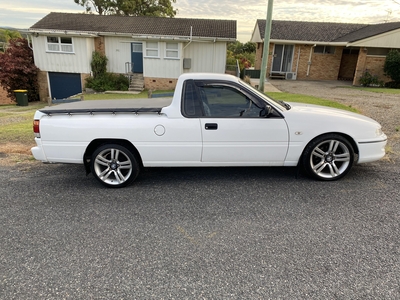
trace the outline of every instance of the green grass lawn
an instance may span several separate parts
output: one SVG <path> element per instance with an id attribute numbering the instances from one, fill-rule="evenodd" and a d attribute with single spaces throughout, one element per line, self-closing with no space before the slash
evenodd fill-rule
<path id="1" fill-rule="evenodd" d="M 273 99 L 277 100 L 281 100 L 287 102 L 294 102 L 312 104 L 331 107 L 334 108 L 346 110 L 353 112 L 357 112 L 357 110 L 349 106 L 344 105 L 334 101 L 324 99 L 311 96 L 304 95 L 298 94 L 294 94 L 279 92 L 268 92 L 267 95 Z"/>
<path id="2" fill-rule="evenodd" d="M 33 121 L 33 117 L 36 110 L 45 107 L 46 103 L 37 103 L 32 103 L 28 106 L 4 105 L 0 105 L 0 144 L 11 143 L 20 143 L 24 144 L 30 141 L 33 142 L 34 139 L 32 125 Z"/>
<path id="3" fill-rule="evenodd" d="M 138 94 L 134 94 L 126 92 L 127 93 L 106 93 L 86 94 L 84 96 L 84 100 L 104 100 L 129 99 L 148 98 L 148 91 L 144 91 Z M 153 91 L 152 94 L 154 94 L 173 93 L 173 90 L 156 90 L 158 91 Z"/>
<path id="4" fill-rule="evenodd" d="M 393 94 L 400 94 L 400 89 L 387 88 L 371 87 L 363 87 L 345 86 L 338 86 L 341 88 L 347 88 L 360 90 L 370 92 L 378 93 Z"/>
<path id="5" fill-rule="evenodd" d="M 108 100 L 127 99 L 131 99 L 146 98 L 148 97 L 147 90 L 142 92 L 138 94 L 124 93 L 105 93 L 89 94 L 85 94 L 84 96 L 84 100 Z"/>

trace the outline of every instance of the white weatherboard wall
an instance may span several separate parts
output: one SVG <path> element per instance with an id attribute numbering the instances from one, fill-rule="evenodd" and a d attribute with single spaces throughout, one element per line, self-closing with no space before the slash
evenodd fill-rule
<path id="1" fill-rule="evenodd" d="M 91 69 L 90 65 L 92 53 L 94 50 L 94 42 L 93 38 L 79 37 L 72 37 L 74 50 L 74 53 L 58 53 L 48 52 L 46 49 L 47 36 L 39 36 L 37 37 L 32 37 L 32 40 L 34 52 L 35 65 L 42 71 L 53 72 L 78 73 L 90 73 Z"/>
<path id="2" fill-rule="evenodd" d="M 132 38 L 114 37 L 105 37 L 105 53 L 108 59 L 107 69 L 109 72 L 122 74 L 126 73 L 125 68 L 125 62 L 131 62 L 131 42 L 135 42 Z"/>
<path id="3" fill-rule="evenodd" d="M 375 36 L 362 40 L 351 43 L 351 46 L 367 47 L 388 48 L 400 48 L 400 29 L 393 31 L 376 36 Z"/>
<path id="4" fill-rule="evenodd" d="M 179 55 L 179 59 L 173 59 L 165 58 L 165 54 L 166 42 L 157 41 L 159 53 L 158 57 L 154 58 L 146 57 L 146 41 L 139 41 L 131 38 L 115 37 L 105 37 L 105 50 L 108 60 L 108 64 L 107 68 L 109 72 L 118 73 L 125 73 L 125 62 L 131 62 L 131 42 L 143 42 L 143 73 L 144 77 L 153 78 L 178 78 L 182 73 L 197 72 L 225 73 L 226 57 L 226 42 L 200 42 L 194 41 L 190 43 L 178 43 Z M 191 69 L 183 69 L 183 58 L 191 58 Z"/>
<path id="5" fill-rule="evenodd" d="M 144 61 L 143 65 L 144 77 L 157 78 L 177 78 L 181 75 L 182 71 L 182 62 L 181 57 L 182 47 L 182 43 L 178 43 L 178 50 L 179 52 L 178 59 L 165 58 L 166 42 L 158 42 L 159 57 L 155 58 L 151 57 L 152 58 L 146 57 L 146 42 L 143 42 L 143 51 Z"/>
<path id="6" fill-rule="evenodd" d="M 226 42 L 198 42 L 194 41 L 188 45 L 184 52 L 183 58 L 191 58 L 191 69 L 183 69 L 183 73 L 196 72 L 225 73 L 226 61 Z"/>

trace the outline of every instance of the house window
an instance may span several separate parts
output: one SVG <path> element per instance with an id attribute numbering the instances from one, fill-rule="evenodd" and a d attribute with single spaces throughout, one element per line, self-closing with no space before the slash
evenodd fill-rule
<path id="1" fill-rule="evenodd" d="M 386 48 L 368 48 L 367 51 L 367 55 L 380 56 L 387 56 L 390 51 L 390 49 Z"/>
<path id="2" fill-rule="evenodd" d="M 158 58 L 159 56 L 158 42 L 146 42 L 146 57 L 153 57 Z"/>
<path id="3" fill-rule="evenodd" d="M 357 54 L 358 56 L 359 52 L 359 49 L 357 48 L 344 48 L 343 50 L 343 54 Z"/>
<path id="4" fill-rule="evenodd" d="M 165 58 L 174 59 L 179 59 L 179 50 L 178 43 L 166 43 L 166 45 Z"/>
<path id="5" fill-rule="evenodd" d="M 47 39 L 47 50 L 50 52 L 70 53 L 74 52 L 73 46 L 72 39 L 71 37 L 52 37 L 48 36 Z"/>
<path id="6" fill-rule="evenodd" d="M 335 52 L 335 47 L 331 46 L 316 46 L 314 49 L 314 53 L 327 54 L 334 54 Z"/>

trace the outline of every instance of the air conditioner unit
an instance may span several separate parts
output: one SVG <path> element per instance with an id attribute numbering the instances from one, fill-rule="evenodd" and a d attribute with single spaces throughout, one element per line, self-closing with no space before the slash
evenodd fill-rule
<path id="1" fill-rule="evenodd" d="M 296 80 L 296 73 L 294 72 L 287 72 L 285 78 L 287 80 Z"/>

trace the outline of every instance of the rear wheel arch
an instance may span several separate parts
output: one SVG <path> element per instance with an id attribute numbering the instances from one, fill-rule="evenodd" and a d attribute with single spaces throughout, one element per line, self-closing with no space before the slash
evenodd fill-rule
<path id="1" fill-rule="evenodd" d="M 83 158 L 86 172 L 88 175 L 91 171 L 90 168 L 90 162 L 92 155 L 93 154 L 95 150 L 104 145 L 109 144 L 115 144 L 120 145 L 128 149 L 134 156 L 138 163 L 141 169 L 142 167 L 143 169 L 143 163 L 139 152 L 135 146 L 129 141 L 122 139 L 95 139 L 88 145 L 85 151 L 84 156 Z"/>

